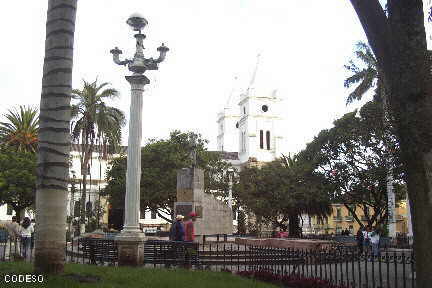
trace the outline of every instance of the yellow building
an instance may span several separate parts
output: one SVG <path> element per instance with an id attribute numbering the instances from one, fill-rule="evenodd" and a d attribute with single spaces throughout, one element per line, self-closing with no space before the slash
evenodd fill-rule
<path id="1" fill-rule="evenodd" d="M 311 217 L 311 223 L 312 229 L 315 234 L 339 234 L 347 228 L 350 234 L 354 234 L 359 230 L 360 226 L 346 207 L 342 204 L 332 204 L 332 210 L 331 215 L 324 219 L 320 219 L 317 217 Z M 396 233 L 408 233 L 407 218 L 407 209 L 406 200 L 401 200 L 396 206 L 395 216 L 396 220 Z M 355 211 L 358 218 L 362 221 L 363 225 L 367 225 L 367 219 L 362 208 L 357 206 Z M 369 208 L 371 212 L 372 214 L 372 208 Z"/>

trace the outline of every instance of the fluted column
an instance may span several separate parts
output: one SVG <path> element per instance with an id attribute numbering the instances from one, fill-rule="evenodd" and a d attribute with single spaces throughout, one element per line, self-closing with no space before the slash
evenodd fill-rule
<path id="1" fill-rule="evenodd" d="M 124 225 L 122 233 L 135 232 L 140 232 L 139 225 L 140 197 L 141 160 L 142 119 L 142 101 L 144 86 L 150 82 L 146 76 L 142 75 L 134 75 L 125 77 L 131 86 L 131 98 L 130 109 L 129 132 L 127 154 L 126 194 L 125 199 L 125 214 Z"/>

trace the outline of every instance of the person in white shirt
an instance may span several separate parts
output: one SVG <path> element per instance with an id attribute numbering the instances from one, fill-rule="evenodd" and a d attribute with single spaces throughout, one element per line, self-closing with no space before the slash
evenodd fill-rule
<path id="1" fill-rule="evenodd" d="M 25 258 L 26 259 L 30 260 L 31 256 L 31 234 L 34 232 L 33 225 L 31 225 L 31 222 L 29 218 L 25 217 L 21 225 L 20 233 L 21 235 L 21 256 Z"/>
<path id="2" fill-rule="evenodd" d="M 371 242 L 371 226 L 370 228 L 369 224 L 363 232 L 363 246 L 364 246 L 363 250 L 366 255 L 367 255 L 370 249 Z"/>
<path id="3" fill-rule="evenodd" d="M 380 237 L 379 229 L 376 226 L 372 232 L 371 231 L 371 236 L 370 240 L 372 248 L 372 253 L 373 257 L 378 257 L 380 253 L 379 247 Z"/>

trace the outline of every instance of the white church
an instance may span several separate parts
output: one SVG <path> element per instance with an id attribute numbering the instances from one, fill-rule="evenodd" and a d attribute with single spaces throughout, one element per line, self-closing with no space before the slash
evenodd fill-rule
<path id="1" fill-rule="evenodd" d="M 284 150 L 282 124 L 283 107 L 282 103 L 283 99 L 277 95 L 277 90 L 271 90 L 269 87 L 263 88 L 257 80 L 257 76 L 259 60 L 259 55 L 258 60 L 250 81 L 249 86 L 244 92 L 231 93 L 223 109 L 217 116 L 218 131 L 217 142 L 217 150 L 221 152 L 224 159 L 229 162 L 239 171 L 246 165 L 251 164 L 258 164 L 272 161 L 280 157 Z M 302 227 L 304 233 L 310 233 L 312 229 L 309 215 L 302 215 Z M 237 224 L 235 215 L 234 225 L 236 228 Z"/>

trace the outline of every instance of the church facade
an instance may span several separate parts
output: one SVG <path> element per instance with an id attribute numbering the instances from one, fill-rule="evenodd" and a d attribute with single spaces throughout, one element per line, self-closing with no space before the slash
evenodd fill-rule
<path id="1" fill-rule="evenodd" d="M 248 89 L 246 93 L 241 94 L 237 103 L 229 101 L 227 106 L 223 111 L 219 113 L 217 121 L 218 125 L 217 147 L 219 151 L 234 152 L 238 152 L 238 160 L 241 165 L 246 163 L 251 160 L 262 162 L 267 162 L 272 161 L 279 157 L 282 137 L 280 131 L 279 123 L 281 119 L 278 104 L 282 101 L 276 95 L 275 91 L 269 95 L 256 95 L 253 89 Z"/>

